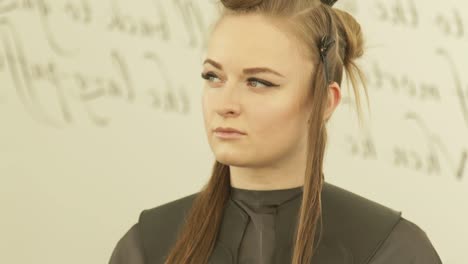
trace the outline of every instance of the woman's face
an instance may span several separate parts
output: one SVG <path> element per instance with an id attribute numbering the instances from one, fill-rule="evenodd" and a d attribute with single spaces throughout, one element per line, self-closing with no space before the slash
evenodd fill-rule
<path id="1" fill-rule="evenodd" d="M 235 166 L 248 167 L 278 166 L 283 163 L 298 160 L 304 161 L 308 126 L 307 121 L 309 116 L 305 105 L 313 68 L 312 62 L 308 61 L 299 53 L 296 41 L 261 15 L 244 15 L 242 16 L 227 16 L 222 19 L 212 33 L 208 45 L 206 60 L 203 67 L 203 73 L 206 78 L 202 99 L 202 103 L 205 127 L 209 144 L 217 160 L 222 163 Z M 247 134 L 235 139 L 226 139 L 216 136 L 213 130 L 219 127 L 232 127 Z M 254 68 L 268 68 L 275 72 L 263 71 Z"/>

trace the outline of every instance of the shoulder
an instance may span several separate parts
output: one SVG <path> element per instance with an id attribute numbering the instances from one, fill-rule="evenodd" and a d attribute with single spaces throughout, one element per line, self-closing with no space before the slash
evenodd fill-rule
<path id="1" fill-rule="evenodd" d="M 360 261 L 356 263 L 383 264 L 393 263 L 436 264 L 442 263 L 425 232 L 420 227 L 401 216 L 401 212 L 329 183 L 325 183 L 322 192 L 322 215 L 324 230 L 324 239 L 330 244 L 341 248 L 350 253 Z"/>
<path id="2" fill-rule="evenodd" d="M 110 259 L 108 263 L 111 264 L 124 264 L 128 263 L 137 264 L 144 264 L 144 254 L 142 250 L 142 246 L 140 243 L 140 239 L 138 229 L 138 224 L 134 224 L 124 235 L 117 243 L 114 248 L 111 255 Z"/>
<path id="3" fill-rule="evenodd" d="M 194 193 L 149 209 L 143 210 L 140 214 L 138 221 L 131 227 L 117 243 L 112 252 L 109 262 L 109 264 L 127 264 L 125 263 L 141 264 L 146 263 L 147 256 L 157 259 L 153 255 L 158 256 L 165 252 L 177 234 L 176 230 L 182 222 L 184 214 L 190 207 L 197 193 Z M 150 244 L 156 246 L 150 250 L 147 248 Z M 146 254 L 153 254 L 149 256 Z"/>
<path id="4" fill-rule="evenodd" d="M 401 212 L 329 183 L 325 182 L 322 191 L 322 205 L 323 241 L 328 247 L 333 248 L 348 258 L 352 258 L 355 263 L 366 263 L 377 249 L 386 239 L 401 219 Z"/>
<path id="5" fill-rule="evenodd" d="M 180 221 L 181 217 L 184 217 L 190 208 L 196 196 L 199 192 L 197 192 L 177 199 L 163 204 L 149 209 L 144 210 L 140 213 L 139 220 L 139 224 L 144 224 L 147 222 L 151 222 L 156 229 L 158 224 L 164 225 L 166 223 L 174 223 L 174 221 Z M 155 222 L 156 219 L 165 220 Z"/>
<path id="6" fill-rule="evenodd" d="M 402 217 L 401 219 L 386 239 L 378 249 L 372 259 L 371 264 L 399 263 L 430 264 L 441 264 L 442 262 L 425 231 L 421 229 L 418 225 Z"/>
<path id="7" fill-rule="evenodd" d="M 389 226 L 387 228 L 389 232 L 397 223 L 401 217 L 401 211 L 399 211 L 342 188 L 327 182 L 325 182 L 322 191 L 322 212 L 324 220 L 328 221 L 335 228 L 340 228 L 340 226 L 345 229 L 365 228 L 358 231 L 369 230 L 375 227 L 381 227 L 385 224 Z"/>
<path id="8" fill-rule="evenodd" d="M 165 255 L 172 245 L 176 242 L 178 231 L 184 223 L 187 214 L 192 205 L 193 201 L 199 192 L 197 192 L 152 208 L 144 210 L 140 213 L 138 224 L 143 249 L 149 255 L 145 256 L 150 259 L 158 259 Z"/>

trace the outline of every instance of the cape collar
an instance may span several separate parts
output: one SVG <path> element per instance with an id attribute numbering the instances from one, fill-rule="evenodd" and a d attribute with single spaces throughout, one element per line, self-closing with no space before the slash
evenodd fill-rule
<path id="1" fill-rule="evenodd" d="M 322 191 L 322 220 L 323 226 L 319 243 L 315 245 L 316 249 L 311 263 L 368 263 L 376 249 L 391 231 L 400 218 L 401 213 L 390 209 L 340 188 L 329 184 L 325 182 Z M 237 254 L 250 217 L 233 201 L 229 199 L 226 205 L 218 240 L 209 263 L 224 263 L 229 264 L 237 263 Z M 277 210 L 275 237 L 278 237 L 275 252 L 275 264 L 291 263 L 295 225 L 299 213 L 300 205 L 296 199 L 292 199 L 281 205 L 281 210 Z M 315 242 L 320 234 L 318 229 Z M 366 232 L 361 234 L 359 230 Z"/>

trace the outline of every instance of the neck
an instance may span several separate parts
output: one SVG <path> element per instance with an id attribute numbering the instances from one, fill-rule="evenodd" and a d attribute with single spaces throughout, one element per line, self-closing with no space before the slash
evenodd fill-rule
<path id="1" fill-rule="evenodd" d="M 293 172 L 281 171 L 277 168 L 265 169 L 257 169 L 238 167 L 230 166 L 230 182 L 232 187 L 240 189 L 257 190 L 270 190 L 289 189 L 299 187 L 304 185 L 304 172 L 294 171 Z"/>

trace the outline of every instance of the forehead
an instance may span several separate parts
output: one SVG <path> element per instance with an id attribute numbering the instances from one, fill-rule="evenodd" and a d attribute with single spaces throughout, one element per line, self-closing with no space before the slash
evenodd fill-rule
<path id="1" fill-rule="evenodd" d="M 229 15 L 222 18 L 215 29 L 212 33 L 208 45 L 207 56 L 212 59 L 219 62 L 227 67 L 235 67 L 264 66 L 274 67 L 276 70 L 286 74 L 294 70 L 299 67 L 303 68 L 307 62 L 299 53 L 298 41 L 275 23 L 263 16 L 255 14 L 253 14 L 235 16 Z"/>

